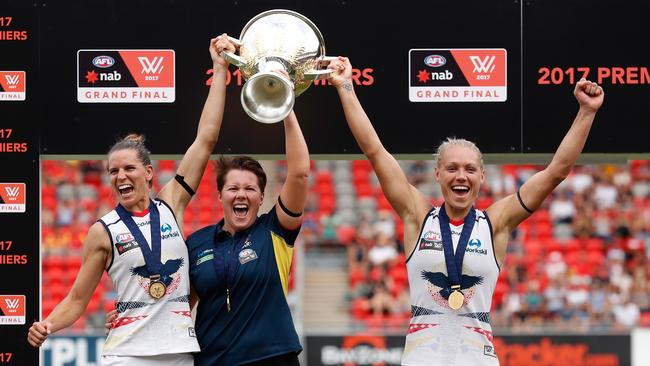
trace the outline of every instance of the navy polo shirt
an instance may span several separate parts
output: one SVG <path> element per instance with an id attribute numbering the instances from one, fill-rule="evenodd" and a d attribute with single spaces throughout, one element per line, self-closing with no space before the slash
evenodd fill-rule
<path id="1" fill-rule="evenodd" d="M 195 365 L 223 365 L 234 366 L 302 350 L 286 299 L 294 243 L 300 229 L 286 230 L 281 227 L 274 207 L 271 211 L 258 217 L 251 227 L 232 236 L 223 229 L 224 219 L 217 224 L 199 230 L 188 237 L 187 242 L 189 253 L 191 282 L 199 297 L 195 327 L 201 350 L 195 357 Z M 227 291 L 230 298 L 230 312 L 227 308 Z"/>

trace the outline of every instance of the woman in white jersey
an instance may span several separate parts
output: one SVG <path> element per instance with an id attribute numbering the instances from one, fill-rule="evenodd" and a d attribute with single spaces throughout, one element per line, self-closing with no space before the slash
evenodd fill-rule
<path id="1" fill-rule="evenodd" d="M 110 275 L 118 295 L 118 321 L 107 337 L 102 356 L 102 365 L 193 365 L 192 353 L 200 351 L 190 314 L 189 295 L 188 252 L 182 235 L 184 211 L 200 181 L 220 131 L 225 101 L 227 63 L 219 54 L 224 50 L 234 51 L 234 47 L 224 35 L 211 40 L 209 49 L 213 64 L 213 81 L 200 119 L 196 138 L 185 154 L 178 167 L 177 175 L 162 188 L 154 201 L 149 198 L 154 174 L 149 155 L 142 136 L 130 135 L 114 144 L 108 155 L 108 173 L 118 201 L 117 207 L 91 226 L 83 246 L 83 261 L 77 277 L 69 293 L 47 318 L 32 325 L 28 333 L 28 342 L 35 347 L 40 347 L 49 335 L 74 323 L 84 312 L 105 269 Z"/>
<path id="2" fill-rule="evenodd" d="M 360 148 L 372 164 L 385 195 L 404 223 L 404 246 L 406 251 L 412 313 L 402 361 L 403 365 L 499 365 L 492 342 L 489 312 L 499 270 L 504 261 L 508 239 L 512 230 L 535 210 L 560 182 L 567 177 L 583 148 L 595 116 L 604 99 L 604 92 L 597 84 L 581 79 L 575 86 L 574 94 L 579 104 L 579 111 L 548 167 L 533 176 L 521 186 L 518 192 L 494 203 L 485 211 L 476 210 L 473 206 L 484 178 L 484 172 L 481 151 L 470 141 L 459 139 L 448 139 L 439 146 L 437 153 L 436 179 L 440 185 L 444 199 L 442 207 L 431 207 L 429 199 L 408 182 L 406 176 L 393 156 L 385 149 L 355 94 L 351 78 L 351 64 L 347 58 L 340 57 L 328 66 L 336 72 L 331 82 L 337 89 L 348 124 Z"/>

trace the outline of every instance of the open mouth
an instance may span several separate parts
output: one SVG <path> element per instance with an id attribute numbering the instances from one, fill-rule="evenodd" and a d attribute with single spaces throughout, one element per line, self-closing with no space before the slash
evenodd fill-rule
<path id="1" fill-rule="evenodd" d="M 133 192 L 134 191 L 134 187 L 132 185 L 128 184 L 121 184 L 123 185 L 119 185 L 118 188 L 119 193 L 123 196 L 127 196 Z"/>
<path id="2" fill-rule="evenodd" d="M 248 212 L 248 205 L 242 204 L 236 204 L 235 206 L 234 204 L 233 210 L 235 217 L 242 218 L 246 217 Z"/>
<path id="3" fill-rule="evenodd" d="M 467 186 L 456 185 L 451 187 L 452 190 L 455 194 L 460 196 L 464 196 L 468 194 L 470 190 Z"/>

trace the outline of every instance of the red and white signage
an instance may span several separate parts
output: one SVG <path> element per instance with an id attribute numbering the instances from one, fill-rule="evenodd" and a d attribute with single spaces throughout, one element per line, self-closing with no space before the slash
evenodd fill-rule
<path id="1" fill-rule="evenodd" d="M 507 51 L 503 49 L 412 49 L 409 53 L 409 99 L 413 102 L 502 102 L 507 100 Z"/>
<path id="2" fill-rule="evenodd" d="M 77 82 L 78 98 L 79 103 L 171 103 L 175 101 L 175 50 L 79 50 L 77 54 L 78 72 Z"/>
<path id="3" fill-rule="evenodd" d="M 0 71 L 0 101 L 22 101 L 26 100 L 26 75 L 25 71 Z"/>
<path id="4" fill-rule="evenodd" d="M 0 295 L 0 325 L 23 325 L 26 321 L 26 311 L 25 307 L 26 303 L 25 299 L 26 299 L 25 295 Z"/>
<path id="5" fill-rule="evenodd" d="M 0 183 L 0 213 L 24 213 L 26 209 L 26 183 Z"/>

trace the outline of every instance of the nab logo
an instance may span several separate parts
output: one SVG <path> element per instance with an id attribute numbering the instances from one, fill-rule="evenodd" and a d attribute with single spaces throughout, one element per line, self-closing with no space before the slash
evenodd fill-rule
<path id="1" fill-rule="evenodd" d="M 424 59 L 424 63 L 428 66 L 433 67 L 440 67 L 446 64 L 446 59 L 444 56 L 438 55 L 429 55 Z"/>
<path id="2" fill-rule="evenodd" d="M 11 74 L 5 74 L 5 79 L 10 89 L 15 89 L 17 86 L 20 80 L 20 78 L 19 74 L 9 75 Z"/>
<path id="3" fill-rule="evenodd" d="M 172 229 L 171 225 L 167 223 L 161 225 L 161 232 L 162 234 L 171 233 Z"/>
<path id="4" fill-rule="evenodd" d="M 478 56 L 473 55 L 469 57 L 474 67 L 473 69 L 473 73 L 492 73 L 494 70 L 496 65 L 494 63 L 496 56 L 492 55 L 493 56 L 487 56 L 482 59 Z"/>
<path id="5" fill-rule="evenodd" d="M 92 64 L 97 67 L 102 68 L 108 68 L 114 65 L 115 64 L 115 60 L 110 56 L 104 55 L 99 55 L 101 56 L 97 56 L 92 60 Z"/>
<path id="6" fill-rule="evenodd" d="M 152 74 L 160 74 L 164 68 L 164 65 L 162 65 L 164 58 L 163 56 L 155 57 L 151 60 L 147 57 L 143 56 L 139 56 L 138 59 L 142 67 L 141 73 Z"/>

